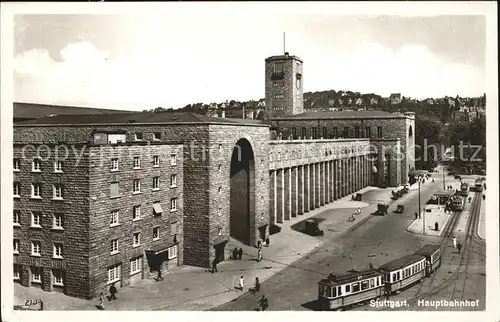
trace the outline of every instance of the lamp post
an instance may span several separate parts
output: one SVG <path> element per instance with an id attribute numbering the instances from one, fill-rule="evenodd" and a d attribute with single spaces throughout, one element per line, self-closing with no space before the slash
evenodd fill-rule
<path id="1" fill-rule="evenodd" d="M 419 216 L 421 213 L 423 221 L 423 233 L 425 236 L 425 211 L 422 215 L 421 209 L 421 189 L 420 191 L 421 183 L 421 178 L 419 175 L 418 180 L 418 202 Z"/>
<path id="2" fill-rule="evenodd" d="M 442 168 L 443 184 L 443 189 L 446 190 L 445 181 L 445 172 L 444 163 Z"/>

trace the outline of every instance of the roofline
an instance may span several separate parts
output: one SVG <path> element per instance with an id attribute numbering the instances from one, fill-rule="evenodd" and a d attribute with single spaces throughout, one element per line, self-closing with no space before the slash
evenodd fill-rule
<path id="1" fill-rule="evenodd" d="M 72 127 L 107 126 L 111 125 L 116 126 L 132 126 L 163 125 L 214 125 L 237 126 L 269 127 L 271 126 L 267 124 L 245 123 L 235 123 L 213 122 L 160 122 L 162 123 L 155 122 L 151 122 L 143 123 L 136 122 L 132 123 L 79 123 L 75 124 L 71 123 L 66 123 L 42 124 L 30 123 L 22 124 L 18 123 L 13 125 L 13 127 Z"/>
<path id="2" fill-rule="evenodd" d="M 31 105 L 42 106 L 58 108 L 64 108 L 73 109 L 71 108 L 84 109 L 97 110 L 114 111 L 128 113 L 139 113 L 143 111 L 124 110 L 105 108 L 97 107 L 91 106 L 93 107 L 85 106 L 80 106 L 64 105 L 52 104 L 40 103 L 24 102 L 14 101 L 13 104 L 14 105 L 18 104 L 23 105 Z"/>
<path id="3" fill-rule="evenodd" d="M 308 117 L 306 116 L 302 118 L 301 119 L 299 115 L 296 117 L 292 117 L 276 118 L 270 119 L 273 121 L 287 120 L 285 121 L 294 120 L 318 120 L 333 119 L 338 120 L 367 119 L 408 119 L 409 117 L 404 115 L 400 116 L 381 116 L 369 117 L 371 116 L 363 117 L 354 116 L 352 117 L 335 117 L 331 116 L 325 117 Z"/>
<path id="4" fill-rule="evenodd" d="M 291 59 L 296 60 L 301 62 L 302 64 L 303 62 L 304 61 L 297 56 L 293 55 L 287 55 L 289 56 L 282 54 L 284 55 L 279 55 L 271 56 L 266 58 L 265 61 L 281 60 L 286 59 L 284 60 Z"/>

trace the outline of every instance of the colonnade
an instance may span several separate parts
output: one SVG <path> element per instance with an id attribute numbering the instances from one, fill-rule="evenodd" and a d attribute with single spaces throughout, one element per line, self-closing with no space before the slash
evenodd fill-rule
<path id="1" fill-rule="evenodd" d="M 303 214 L 348 195 L 352 194 L 365 187 L 374 184 L 373 167 L 376 162 L 364 156 L 356 156 L 344 158 L 275 169 L 270 171 L 270 224 L 277 224 Z"/>

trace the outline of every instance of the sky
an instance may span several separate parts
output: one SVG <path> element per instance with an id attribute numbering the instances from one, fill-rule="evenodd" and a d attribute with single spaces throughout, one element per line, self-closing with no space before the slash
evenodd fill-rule
<path id="1" fill-rule="evenodd" d="M 286 32 L 286 51 L 298 56 L 304 61 L 303 73 L 304 91 L 335 90 L 348 90 L 387 96 L 394 93 L 416 98 L 454 96 L 479 96 L 485 92 L 485 62 L 486 28 L 485 17 L 477 15 L 421 16 L 349 16 L 288 13 L 279 14 L 272 10 L 246 11 L 206 10 L 202 13 L 185 10 L 172 10 L 160 14 L 116 15 L 15 15 L 14 22 L 14 101 L 141 110 L 159 106 L 178 108 L 190 103 L 259 99 L 264 97 L 264 59 L 269 56 L 283 54 L 283 32 Z"/>

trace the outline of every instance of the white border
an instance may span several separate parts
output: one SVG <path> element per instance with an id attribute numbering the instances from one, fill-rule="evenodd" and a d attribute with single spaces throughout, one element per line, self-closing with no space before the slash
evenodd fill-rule
<path id="1" fill-rule="evenodd" d="M 499 237 L 498 186 L 498 132 L 497 21 L 497 2 L 343 2 L 328 3 L 322 2 L 256 3 L 106 3 L 3 3 L 1 13 L 1 114 L 1 146 L 2 240 L 2 293 L 1 300 L 3 321 L 23 321 L 60 320 L 85 321 L 93 319 L 153 319 L 212 319 L 238 318 L 241 322 L 265 318 L 271 320 L 283 319 L 301 321 L 310 318 L 318 319 L 381 320 L 407 321 L 438 320 L 449 319 L 455 321 L 500 321 Z M 394 15 L 411 16 L 458 15 L 485 15 L 487 19 L 486 72 L 487 82 L 487 134 L 488 150 L 487 179 L 488 189 L 486 225 L 487 247 L 487 312 L 343 312 L 340 316 L 335 313 L 319 312 L 272 312 L 256 315 L 250 313 L 208 312 L 115 312 L 106 311 L 97 313 L 93 311 L 41 312 L 12 311 L 12 296 L 13 292 L 11 243 L 12 237 L 12 185 L 13 175 L 11 170 L 12 158 L 12 118 L 13 86 L 12 82 L 13 18 L 14 14 L 149 14 L 151 9 L 157 14 L 167 11 L 180 13 L 188 13 L 192 16 L 203 15 L 209 10 L 226 15 L 235 10 L 246 12 L 250 15 L 255 12 L 270 14 L 278 10 L 280 14 Z"/>

